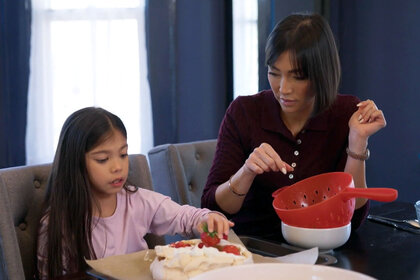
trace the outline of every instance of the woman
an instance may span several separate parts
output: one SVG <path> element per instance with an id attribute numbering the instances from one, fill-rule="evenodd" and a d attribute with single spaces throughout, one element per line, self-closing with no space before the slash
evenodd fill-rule
<path id="1" fill-rule="evenodd" d="M 266 46 L 266 63 L 268 67 L 268 79 L 272 90 L 266 90 L 252 96 L 242 96 L 233 101 L 226 113 L 220 128 L 215 158 L 202 197 L 202 206 L 221 211 L 234 221 L 236 233 L 276 239 L 281 236 L 280 220 L 272 207 L 272 192 L 281 187 L 289 185 L 311 176 L 325 172 L 344 171 L 353 175 L 355 187 L 366 188 L 365 163 L 369 156 L 368 137 L 387 125 L 384 116 L 372 100 L 361 101 L 355 96 L 337 94 L 340 78 L 340 66 L 338 53 L 331 30 L 327 22 L 319 15 L 302 15 L 290 15 L 277 24 L 268 39 Z M 355 212 L 352 222 L 353 228 L 357 228 L 366 216 L 369 206 L 366 199 L 357 199 Z"/>

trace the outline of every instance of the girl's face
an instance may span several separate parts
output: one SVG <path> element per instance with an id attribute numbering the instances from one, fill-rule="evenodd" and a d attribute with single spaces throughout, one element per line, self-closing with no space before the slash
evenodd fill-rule
<path id="1" fill-rule="evenodd" d="M 268 78 L 271 88 L 274 93 L 275 97 L 279 103 L 284 114 L 303 114 L 309 116 L 312 112 L 314 106 L 315 94 L 311 87 L 310 81 L 306 78 L 299 76 L 298 69 L 294 69 L 290 62 L 291 61 L 288 50 L 281 54 L 273 65 L 268 67 Z"/>
<path id="2" fill-rule="evenodd" d="M 119 131 L 114 130 L 109 138 L 104 142 L 85 154 L 85 156 L 87 171 L 92 188 L 93 195 L 99 199 L 108 197 L 114 195 L 122 189 L 128 177 L 129 161 L 127 151 L 128 147 L 126 139 Z"/>

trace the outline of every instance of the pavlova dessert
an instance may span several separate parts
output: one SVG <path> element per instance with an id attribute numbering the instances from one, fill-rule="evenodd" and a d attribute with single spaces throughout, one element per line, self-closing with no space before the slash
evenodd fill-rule
<path id="1" fill-rule="evenodd" d="M 153 279 L 158 280 L 186 280 L 198 274 L 211 270 L 224 267 L 244 264 L 253 262 L 252 255 L 244 246 L 232 243 L 224 239 L 220 240 L 215 233 L 209 233 L 206 228 L 201 235 L 201 239 L 195 239 L 180 241 L 168 245 L 155 247 L 156 257 L 150 267 Z"/>

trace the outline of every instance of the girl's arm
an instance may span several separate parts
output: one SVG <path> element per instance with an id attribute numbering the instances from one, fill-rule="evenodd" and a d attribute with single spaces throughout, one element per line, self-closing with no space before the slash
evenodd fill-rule
<path id="1" fill-rule="evenodd" d="M 145 218 L 141 220 L 145 225 L 147 231 L 160 236 L 180 234 L 187 237 L 193 237 L 199 234 L 199 226 L 205 221 L 210 220 L 209 229 L 219 230 L 219 223 L 224 222 L 228 225 L 227 219 L 222 215 L 204 208 L 198 208 L 188 205 L 180 205 L 170 199 L 170 198 L 159 193 L 142 189 L 141 191 L 143 199 L 137 205 L 142 208 L 143 215 Z M 221 235 L 226 229 L 225 224 L 221 224 Z"/>

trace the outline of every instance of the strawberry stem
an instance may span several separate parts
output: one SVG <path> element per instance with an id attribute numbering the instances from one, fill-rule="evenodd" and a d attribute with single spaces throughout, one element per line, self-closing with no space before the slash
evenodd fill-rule
<path id="1" fill-rule="evenodd" d="M 203 227 L 203 231 L 209 235 L 209 236 L 214 237 L 217 233 L 216 231 L 210 232 L 209 232 L 207 223 L 204 223 Z"/>

